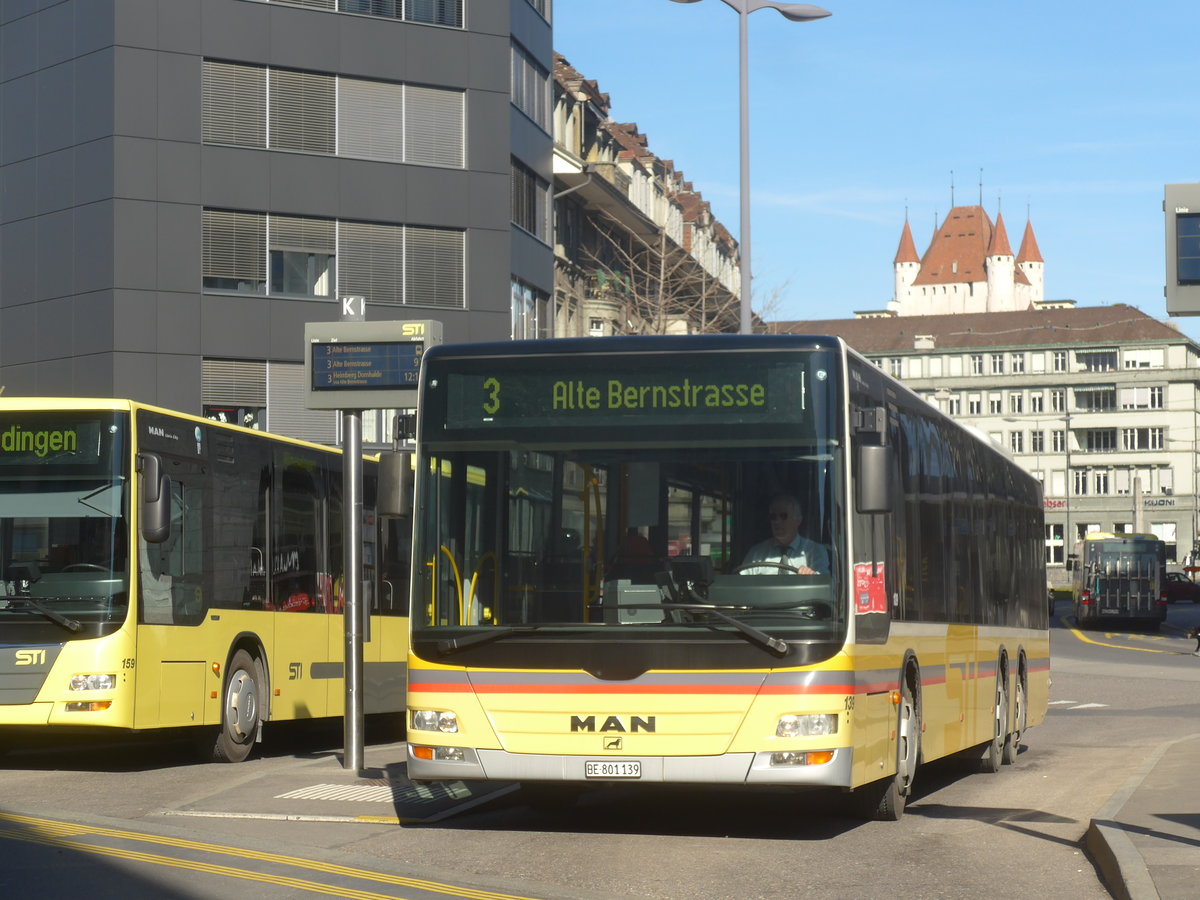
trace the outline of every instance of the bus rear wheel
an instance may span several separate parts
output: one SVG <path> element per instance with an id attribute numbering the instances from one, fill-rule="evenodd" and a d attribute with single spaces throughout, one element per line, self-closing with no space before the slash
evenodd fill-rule
<path id="1" fill-rule="evenodd" d="M 238 650 L 231 659 L 222 701 L 222 721 L 213 749 L 213 760 L 219 762 L 242 762 L 248 757 L 258 737 L 261 722 L 259 685 L 261 670 L 257 660 L 244 650 Z"/>
<path id="2" fill-rule="evenodd" d="M 1008 732 L 1007 725 L 1008 719 L 1006 679 L 1002 669 L 997 678 L 995 696 L 994 700 L 993 733 L 991 740 L 979 747 L 978 771 L 986 773 L 997 773 L 1001 767 L 1005 742 Z"/>
<path id="3" fill-rule="evenodd" d="M 1005 738 L 1002 754 L 1002 764 L 1012 764 L 1016 762 L 1020 750 L 1021 740 L 1027 726 L 1027 689 L 1023 678 L 1018 676 L 1015 687 L 1012 729 Z"/>

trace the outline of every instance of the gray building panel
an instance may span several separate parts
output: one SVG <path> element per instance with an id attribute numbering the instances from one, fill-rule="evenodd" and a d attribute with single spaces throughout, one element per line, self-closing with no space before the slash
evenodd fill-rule
<path id="1" fill-rule="evenodd" d="M 113 227 L 114 217 L 113 200 L 106 200 L 79 205 L 73 211 L 75 222 L 71 255 L 74 262 L 74 274 L 73 293 L 80 294 L 111 289 L 114 284 L 114 242 Z M 6 320 L 0 323 L 0 329 L 6 324 Z M 1 356 L 0 362 L 7 362 Z"/>
<path id="2" fill-rule="evenodd" d="M 75 60 L 75 93 L 72 106 L 68 108 L 74 124 L 75 141 L 80 144 L 111 137 L 114 133 L 116 99 L 113 90 L 115 74 L 115 48 L 108 47 Z"/>
<path id="3" fill-rule="evenodd" d="M 73 292 L 75 259 L 67 250 L 74 245 L 75 215 L 71 208 L 41 215 L 35 219 L 34 265 L 35 269 L 33 301 L 47 301 L 69 295 Z"/>
<path id="4" fill-rule="evenodd" d="M 199 412 L 203 358 L 300 363 L 304 321 L 338 318 L 337 303 L 202 292 L 202 208 L 463 228 L 466 232 L 465 309 L 369 306 L 368 319 L 438 319 L 448 341 L 505 339 L 510 333 L 510 280 L 515 276 L 549 293 L 552 250 L 525 235 L 513 236 L 510 208 L 510 157 L 515 154 L 550 180 L 551 137 L 524 119 L 516 130 L 509 99 L 511 20 L 520 28 L 520 42 L 550 65 L 550 27 L 522 0 L 466 3 L 466 30 L 241 0 L 0 0 L 0 260 L 0 382 L 13 392 L 127 396 Z M 428 167 L 271 150 L 202 145 L 200 141 L 203 58 L 466 90 L 466 169 Z"/>
<path id="5" fill-rule="evenodd" d="M 123 340 L 127 334 L 117 332 L 114 321 L 115 296 L 113 291 L 99 291 L 94 293 L 73 295 L 68 313 L 71 324 L 71 338 L 70 355 L 77 357 L 97 356 L 111 352 L 119 336 Z"/>

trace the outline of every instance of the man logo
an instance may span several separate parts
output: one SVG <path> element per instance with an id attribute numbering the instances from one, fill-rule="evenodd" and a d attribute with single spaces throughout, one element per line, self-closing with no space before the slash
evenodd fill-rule
<path id="1" fill-rule="evenodd" d="M 586 716 L 572 715 L 570 721 L 570 732 L 598 732 L 605 733 L 609 732 L 630 733 L 643 732 L 654 733 L 656 729 L 656 717 L 652 716 L 645 717 L 635 716 L 629 717 L 628 724 L 617 716 L 608 716 L 598 729 L 595 716 Z"/>

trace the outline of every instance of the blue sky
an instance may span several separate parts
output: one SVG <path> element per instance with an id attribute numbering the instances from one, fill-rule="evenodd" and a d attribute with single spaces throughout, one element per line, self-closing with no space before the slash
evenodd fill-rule
<path id="1" fill-rule="evenodd" d="M 1088 306 L 1126 303 L 1165 321 L 1163 184 L 1200 181 L 1200 82 L 1193 45 L 1200 30 L 1200 0 L 1051 0 L 984 3 L 977 0 L 830 0 L 825 20 L 796 25 L 767 8 L 749 16 L 752 251 L 755 299 L 777 295 L 772 319 L 847 318 L 856 310 L 883 309 L 892 294 L 892 263 L 907 210 L 919 253 L 951 206 L 951 171 L 956 206 L 980 201 L 993 219 L 1001 210 L 1015 252 L 1028 210 L 1045 263 L 1046 296 Z M 554 0 L 554 48 L 611 98 L 614 120 L 637 123 L 655 155 L 675 161 L 734 235 L 739 234 L 738 79 L 738 15 L 720 0 L 684 4 L 660 0 Z M 1171 319 L 1192 338 L 1200 338 L 1200 316 Z"/>

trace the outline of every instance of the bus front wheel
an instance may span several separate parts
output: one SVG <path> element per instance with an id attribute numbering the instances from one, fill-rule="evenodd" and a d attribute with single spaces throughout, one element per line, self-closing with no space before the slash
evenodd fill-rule
<path id="1" fill-rule="evenodd" d="M 852 794 L 854 811 L 860 817 L 873 820 L 896 821 L 902 817 L 907 798 L 910 794 L 918 765 L 921 727 L 920 715 L 909 680 L 905 677 L 902 681 L 897 719 L 897 749 L 896 771 L 894 775 L 856 789 Z"/>
<path id="2" fill-rule="evenodd" d="M 260 703 L 259 684 L 261 672 L 258 662 L 246 650 L 238 650 L 231 659 L 222 702 L 222 718 L 219 732 L 213 747 L 213 759 L 218 762 L 242 762 L 248 757 L 259 734 L 260 722 Z"/>

